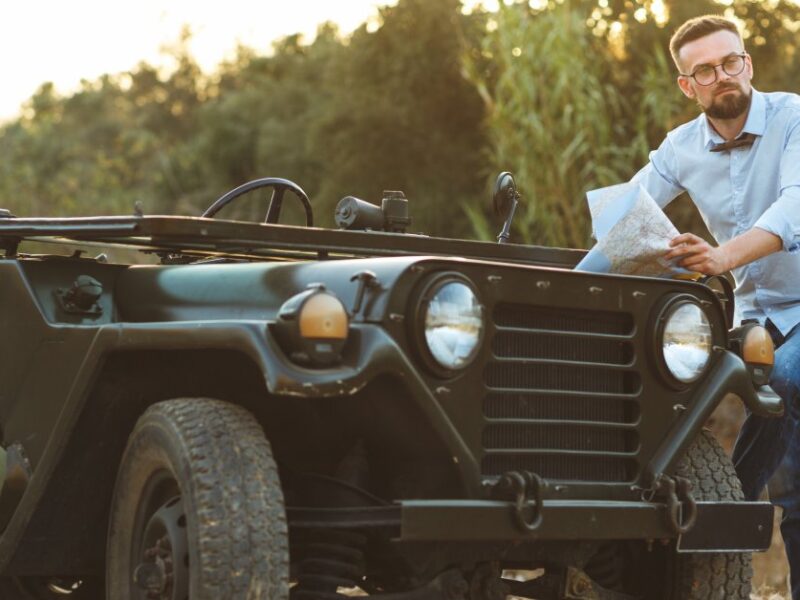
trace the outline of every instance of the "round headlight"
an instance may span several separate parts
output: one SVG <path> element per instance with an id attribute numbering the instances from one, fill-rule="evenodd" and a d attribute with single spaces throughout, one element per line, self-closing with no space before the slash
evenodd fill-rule
<path id="1" fill-rule="evenodd" d="M 482 308 L 472 288 L 464 282 L 455 280 L 447 280 L 433 288 L 422 311 L 424 340 L 430 354 L 439 366 L 448 370 L 454 370 L 466 367 L 477 354 L 483 331 L 483 321 Z"/>
<path id="2" fill-rule="evenodd" d="M 686 301 L 675 304 L 670 310 L 665 321 L 662 337 L 662 350 L 665 363 L 671 375 L 681 382 L 688 383 L 696 380 L 703 372 L 710 358 L 713 343 L 711 329 L 708 318 L 700 306 L 692 302 Z"/>

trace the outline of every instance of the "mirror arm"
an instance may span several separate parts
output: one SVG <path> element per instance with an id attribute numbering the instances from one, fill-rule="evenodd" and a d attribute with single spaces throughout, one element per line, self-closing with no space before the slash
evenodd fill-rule
<path id="1" fill-rule="evenodd" d="M 497 243 L 508 243 L 510 236 L 510 229 L 518 204 L 520 198 L 520 194 L 514 190 L 511 199 L 511 205 L 508 216 L 500 233 L 497 238 Z"/>

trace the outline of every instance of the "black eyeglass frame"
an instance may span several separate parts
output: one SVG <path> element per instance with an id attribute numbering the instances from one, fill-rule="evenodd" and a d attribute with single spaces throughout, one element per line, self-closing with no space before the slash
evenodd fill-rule
<path id="1" fill-rule="evenodd" d="M 750 55 L 746 52 L 740 53 L 733 53 L 729 55 L 721 62 L 715 65 L 701 65 L 695 69 L 692 73 L 688 74 L 683 73 L 679 73 L 682 77 L 692 78 L 698 85 L 706 87 L 719 82 L 718 67 L 722 67 L 723 70 L 728 76 L 733 77 L 740 75 L 745 70 L 747 63 L 747 59 Z M 712 68 L 714 75 L 714 80 L 708 83 L 702 83 L 697 79 L 696 74 L 699 70 L 705 68 Z M 725 63 L 729 60 L 735 57 L 742 58 L 742 67 L 739 71 L 732 73 L 725 69 Z"/>

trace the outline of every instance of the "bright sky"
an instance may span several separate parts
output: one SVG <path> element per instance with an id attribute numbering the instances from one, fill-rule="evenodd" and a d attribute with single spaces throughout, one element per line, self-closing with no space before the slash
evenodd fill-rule
<path id="1" fill-rule="evenodd" d="M 103 74 L 129 70 L 142 60 L 161 65 L 160 48 L 177 40 L 183 25 L 188 23 L 193 33 L 191 52 L 205 71 L 210 71 L 224 58 L 233 56 L 238 41 L 261 52 L 269 51 L 271 41 L 282 36 L 300 32 L 312 38 L 319 23 L 328 20 L 338 23 L 341 30 L 348 33 L 369 18 L 377 15 L 377 5 L 396 4 L 396 0 L 226 0 L 211 3 L 198 0 L 3 0 L 0 6 L 0 122 L 18 114 L 21 106 L 44 81 L 52 81 L 60 92 L 69 92 L 77 87 L 82 78 L 92 80 Z"/>

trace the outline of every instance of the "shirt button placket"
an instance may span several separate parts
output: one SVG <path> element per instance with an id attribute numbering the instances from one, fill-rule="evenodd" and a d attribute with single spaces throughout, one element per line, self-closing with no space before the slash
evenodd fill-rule
<path id="1" fill-rule="evenodd" d="M 741 229 L 743 225 L 743 211 L 740 205 L 740 196 L 737 192 L 736 152 L 736 149 L 732 149 L 729 153 L 729 173 L 731 192 L 731 198 L 738 229 Z"/>

